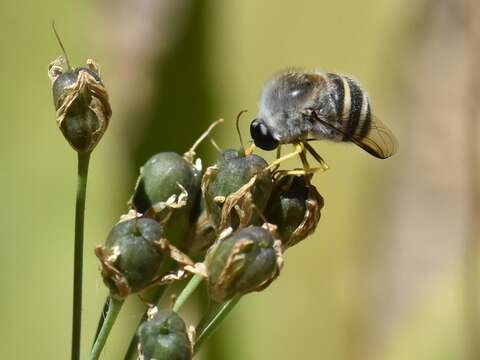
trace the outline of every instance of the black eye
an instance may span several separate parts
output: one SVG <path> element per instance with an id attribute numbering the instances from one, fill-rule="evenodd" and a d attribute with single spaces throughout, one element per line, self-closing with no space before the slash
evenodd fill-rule
<path id="1" fill-rule="evenodd" d="M 263 121 L 256 119 L 251 122 L 250 129 L 251 136 L 256 146 L 264 150 L 272 150 L 276 148 L 279 144 L 278 140 L 273 137 L 270 131 Z"/>

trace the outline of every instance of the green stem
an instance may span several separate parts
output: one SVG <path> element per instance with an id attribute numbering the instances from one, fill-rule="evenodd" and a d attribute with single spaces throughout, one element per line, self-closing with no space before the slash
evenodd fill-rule
<path id="1" fill-rule="evenodd" d="M 104 321 L 106 317 L 109 307 L 110 300 L 110 296 L 107 296 L 107 297 L 104 303 L 100 317 L 98 322 L 96 331 L 92 345 L 92 349 L 94 345 L 103 326 Z"/>
<path id="2" fill-rule="evenodd" d="M 238 303 L 241 297 L 240 296 L 232 299 L 222 304 L 215 304 L 212 311 L 208 311 L 197 327 L 197 335 L 196 340 L 194 346 L 194 355 L 197 353 L 201 346 L 218 328 L 223 321 Z"/>
<path id="3" fill-rule="evenodd" d="M 83 248 L 84 228 L 85 202 L 86 198 L 86 191 L 90 153 L 84 153 L 78 152 L 78 169 L 77 174 L 78 178 L 77 187 L 75 215 L 75 229 L 74 252 L 74 268 L 73 291 L 72 333 L 72 337 L 71 360 L 80 360 L 81 328 L 82 291 Z"/>
<path id="4" fill-rule="evenodd" d="M 95 342 L 90 355 L 89 360 L 95 360 L 99 359 L 101 353 L 107 340 L 108 336 L 122 307 L 124 300 L 118 300 L 110 297 L 110 299 L 107 313 L 102 325 L 102 327 Z"/>
<path id="5" fill-rule="evenodd" d="M 183 305 L 186 301 L 194 292 L 201 283 L 203 281 L 203 277 L 199 275 L 194 275 L 189 282 L 185 287 L 177 298 L 173 307 L 173 312 L 178 312 Z"/>

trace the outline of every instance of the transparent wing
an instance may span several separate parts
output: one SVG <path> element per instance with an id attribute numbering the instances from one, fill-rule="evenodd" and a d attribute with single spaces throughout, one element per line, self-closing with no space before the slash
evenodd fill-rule
<path id="1" fill-rule="evenodd" d="M 357 134 L 355 134 L 346 140 L 352 142 L 375 157 L 382 159 L 385 159 L 395 154 L 398 149 L 398 143 L 393 133 L 377 118 L 372 116 L 370 124 L 365 136 L 361 137 Z M 315 119 L 326 126 L 334 129 L 340 134 L 345 134 L 345 129 L 336 126 L 324 120 L 320 116 L 315 116 Z"/>
<path id="2" fill-rule="evenodd" d="M 393 133 L 389 130 L 385 124 L 381 122 L 378 118 L 372 117 L 372 118 L 367 135 L 361 138 L 356 135 L 352 136 L 351 141 L 372 155 L 381 159 L 385 159 L 395 154 L 398 149 L 398 143 L 396 138 Z"/>

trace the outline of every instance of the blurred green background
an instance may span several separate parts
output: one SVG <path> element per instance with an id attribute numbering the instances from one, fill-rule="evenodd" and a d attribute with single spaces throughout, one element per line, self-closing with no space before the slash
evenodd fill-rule
<path id="1" fill-rule="evenodd" d="M 400 152 L 388 161 L 378 161 L 354 146 L 318 142 L 315 146 L 332 168 L 314 181 L 327 203 L 316 234 L 287 253 L 283 275 L 265 291 L 246 296 L 200 355 L 209 360 L 272 359 L 423 359 L 467 359 L 479 333 L 473 334 L 477 314 L 464 305 L 469 294 L 475 299 L 478 282 L 465 284 L 465 254 L 476 250 L 475 239 L 469 238 L 473 209 L 466 154 L 468 150 L 466 94 L 470 94 L 468 28 L 464 19 L 467 1 L 395 1 L 391 0 L 289 1 L 128 1 L 68 2 L 56 0 L 50 1 L 1 2 L 0 161 L 1 228 L 0 277 L 0 359 L 67 359 L 70 352 L 71 291 L 76 157 L 56 128 L 47 65 L 61 53 L 49 25 L 54 17 L 73 64 L 82 65 L 90 56 L 100 64 L 102 77 L 110 93 L 114 113 L 108 131 L 92 156 L 88 189 L 85 250 L 83 356 L 89 349 L 106 291 L 100 278 L 93 247 L 102 242 L 125 208 L 141 164 L 157 151 L 186 151 L 207 125 L 221 116 L 227 121 L 212 135 L 221 148 L 239 147 L 233 119 L 242 108 L 250 110 L 240 126 L 246 139 L 262 84 L 273 73 L 292 65 L 353 75 L 368 89 L 376 113 L 399 136 Z M 103 359 L 120 359 L 143 308 L 137 298 L 130 299 L 103 353 Z M 213 160 L 216 153 L 207 141 L 199 149 L 206 166 Z M 194 304 L 184 313 L 190 322 L 198 318 Z M 271 160 L 273 154 L 261 153 Z"/>

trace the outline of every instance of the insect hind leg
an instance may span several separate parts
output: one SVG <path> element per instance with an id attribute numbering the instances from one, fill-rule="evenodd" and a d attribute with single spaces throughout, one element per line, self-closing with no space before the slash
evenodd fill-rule
<path id="1" fill-rule="evenodd" d="M 304 142 L 294 144 L 296 150 L 292 152 L 283 156 L 280 156 L 280 149 L 277 150 L 277 159 L 270 164 L 267 169 L 279 174 L 305 176 L 311 175 L 319 171 L 324 171 L 328 169 L 328 165 L 323 160 L 312 148 L 314 155 L 312 154 L 316 160 L 320 162 L 321 167 L 315 168 L 310 167 L 306 155 L 306 147 L 309 152 L 311 152 L 311 146 L 310 146 Z M 298 155 L 302 161 L 303 169 L 282 170 L 278 170 L 280 164 L 285 161 Z"/>
<path id="2" fill-rule="evenodd" d="M 325 160 L 324 160 L 308 142 L 304 142 L 303 144 L 305 148 L 315 159 L 320 165 L 320 169 L 323 171 L 325 171 L 329 169 L 329 167 Z"/>

